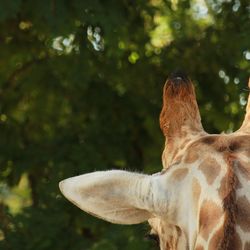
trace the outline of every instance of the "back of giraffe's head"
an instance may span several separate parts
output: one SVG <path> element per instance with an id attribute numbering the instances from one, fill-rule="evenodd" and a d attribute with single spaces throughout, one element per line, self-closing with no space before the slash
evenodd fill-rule
<path id="1" fill-rule="evenodd" d="M 239 130 L 230 134 L 209 135 L 203 129 L 192 82 L 185 74 L 179 72 L 170 75 L 163 89 L 163 104 L 160 116 L 160 125 L 165 138 L 165 146 L 162 156 L 163 171 L 152 175 L 142 174 L 119 170 L 103 171 L 86 174 L 66 179 L 60 183 L 60 189 L 64 196 L 81 209 L 90 214 L 99 218 L 113 223 L 124 224 L 135 224 L 148 221 L 151 227 L 150 234 L 152 238 L 158 238 L 161 250 L 171 249 L 176 250 L 188 249 L 205 250 L 227 250 L 250 249 L 250 100 L 248 103 L 244 120 Z"/>

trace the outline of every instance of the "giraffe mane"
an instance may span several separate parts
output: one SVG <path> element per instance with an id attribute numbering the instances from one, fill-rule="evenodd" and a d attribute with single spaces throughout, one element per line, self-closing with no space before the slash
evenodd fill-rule
<path id="1" fill-rule="evenodd" d="M 235 233 L 236 215 L 237 211 L 236 198 L 236 186 L 238 181 L 237 177 L 234 172 L 234 168 L 237 162 L 237 160 L 233 159 L 231 159 L 229 155 L 226 160 L 228 168 L 228 170 L 225 179 L 226 195 L 223 200 L 223 207 L 225 212 L 225 216 L 224 229 L 223 236 L 219 250 L 228 250 L 233 244 L 234 237 Z"/>

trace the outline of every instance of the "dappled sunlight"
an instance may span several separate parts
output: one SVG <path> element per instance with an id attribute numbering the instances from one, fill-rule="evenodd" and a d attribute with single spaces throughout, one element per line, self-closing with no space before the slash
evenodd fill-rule
<path id="1" fill-rule="evenodd" d="M 21 213 L 23 208 L 30 206 L 31 204 L 30 189 L 28 179 L 26 174 L 23 174 L 17 186 L 12 187 L 8 187 L 5 183 L 0 183 L 0 203 L 3 203 L 8 206 L 10 213 L 14 215 L 18 213 Z"/>
<path id="2" fill-rule="evenodd" d="M 69 204 L 61 195 L 58 184 L 62 179 L 94 171 L 109 169 L 131 170 L 153 174 L 162 170 L 161 158 L 164 139 L 159 124 L 159 116 L 162 104 L 162 90 L 167 77 L 178 68 L 184 70 L 193 81 L 204 127 L 209 133 L 231 132 L 239 128 L 244 115 L 249 91 L 247 84 L 250 73 L 249 23 L 250 9 L 247 0 L 196 0 L 104 1 L 47 1 L 27 1 L 13 0 L 0 3 L 0 201 L 0 231 L 0 249 L 41 250 L 152 250 L 153 246 L 142 239 L 147 226 L 125 227 L 110 225 L 83 214 Z M 174 105 L 169 108 L 175 113 L 177 107 Z"/>
<path id="3" fill-rule="evenodd" d="M 242 106 L 246 106 L 247 102 L 246 95 L 242 93 L 241 93 L 239 97 L 240 97 L 239 100 L 240 105 Z"/>
<path id="4" fill-rule="evenodd" d="M 244 55 L 246 60 L 250 60 L 250 51 L 248 50 L 247 50 L 243 52 L 243 56 Z"/>
<path id="5" fill-rule="evenodd" d="M 91 43 L 93 46 L 95 50 L 100 51 L 104 50 L 104 40 L 101 35 L 101 28 L 97 26 L 97 27 L 88 26 L 87 31 L 88 38 Z"/>
<path id="6" fill-rule="evenodd" d="M 71 33 L 68 37 L 64 37 L 60 36 L 53 39 L 52 46 L 52 48 L 56 50 L 60 54 L 69 54 L 73 52 L 74 51 L 79 51 L 79 50 L 78 46 L 74 44 L 75 36 L 72 34 Z"/>

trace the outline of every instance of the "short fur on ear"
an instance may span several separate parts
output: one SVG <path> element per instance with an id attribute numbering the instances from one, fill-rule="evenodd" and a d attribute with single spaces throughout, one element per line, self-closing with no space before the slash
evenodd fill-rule
<path id="1" fill-rule="evenodd" d="M 59 186 L 61 191 L 67 199 L 86 212 L 92 215 L 110 222 L 120 224 L 137 224 L 145 221 L 152 217 L 155 212 L 159 198 L 161 204 L 164 204 L 165 193 L 164 192 L 163 197 L 157 197 L 157 188 L 159 191 L 159 186 L 155 179 L 159 177 L 140 174 L 117 170 L 110 171 L 103 171 L 90 173 L 70 178 L 60 182 Z"/>

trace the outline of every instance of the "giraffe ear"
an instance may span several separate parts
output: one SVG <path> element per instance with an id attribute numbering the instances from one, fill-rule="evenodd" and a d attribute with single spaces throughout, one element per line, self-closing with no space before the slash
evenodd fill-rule
<path id="1" fill-rule="evenodd" d="M 120 224 L 135 224 L 143 222 L 151 218 L 155 208 L 153 199 L 154 195 L 153 194 L 155 187 L 153 179 L 157 177 L 117 170 L 113 170 L 111 171 L 104 171 L 81 175 L 79 176 L 70 178 L 60 182 L 59 186 L 61 191 L 67 199 L 86 212 L 92 215 L 110 222 Z"/>

